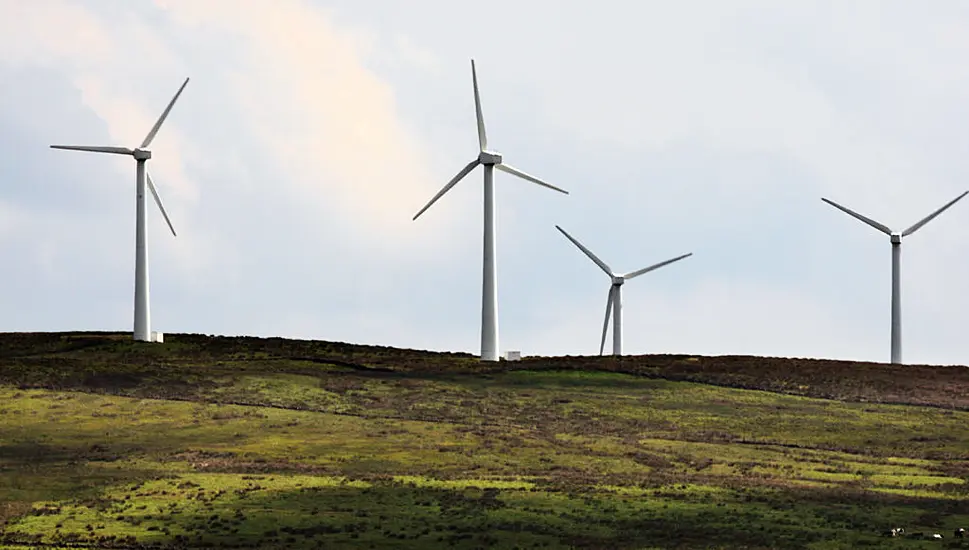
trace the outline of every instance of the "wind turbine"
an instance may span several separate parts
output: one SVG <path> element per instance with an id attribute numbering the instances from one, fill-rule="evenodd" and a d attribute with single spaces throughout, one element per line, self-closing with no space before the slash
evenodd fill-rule
<path id="1" fill-rule="evenodd" d="M 892 282 L 891 305 L 891 364 L 902 364 L 901 325 L 900 280 L 900 249 L 902 238 L 912 234 L 965 196 L 969 191 L 966 191 L 940 208 L 908 228 L 901 232 L 895 232 L 885 225 L 851 210 L 823 197 L 823 201 L 862 222 L 889 236 L 892 247 Z"/>
<path id="2" fill-rule="evenodd" d="M 439 199 L 480 164 L 484 167 L 483 287 L 482 292 L 481 349 L 480 360 L 485 361 L 498 361 L 498 320 L 496 258 L 496 220 L 494 200 L 494 168 L 525 180 L 565 194 L 568 192 L 504 163 L 502 155 L 494 150 L 489 150 L 483 117 L 474 60 L 472 58 L 471 63 L 479 149 L 477 157 L 470 162 L 435 195 L 412 219 L 415 220 Z"/>
<path id="3" fill-rule="evenodd" d="M 178 98 L 189 82 L 187 77 L 141 144 L 134 149 L 124 147 L 106 146 L 51 145 L 50 148 L 68 150 L 129 155 L 136 160 L 136 253 L 133 339 L 137 341 L 157 341 L 151 332 L 150 321 L 148 263 L 146 241 L 146 206 L 145 191 L 146 183 L 174 237 L 176 233 L 153 182 L 146 169 L 146 161 L 152 158 L 151 150 L 147 149 L 154 139 Z"/>
<path id="4" fill-rule="evenodd" d="M 612 271 L 610 267 L 586 247 L 557 225 L 555 227 L 609 276 L 612 282 L 607 297 L 606 309 L 600 346 L 600 356 L 603 352 L 608 326 L 611 313 L 613 320 L 613 355 L 618 356 L 622 355 L 622 313 L 621 288 L 624 282 L 649 272 L 691 256 L 692 252 L 625 274 L 618 274 Z"/>

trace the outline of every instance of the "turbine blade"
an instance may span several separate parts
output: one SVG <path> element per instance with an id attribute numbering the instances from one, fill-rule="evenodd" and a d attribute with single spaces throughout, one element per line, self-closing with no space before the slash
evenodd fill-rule
<path id="1" fill-rule="evenodd" d="M 692 255 L 692 253 L 688 253 L 653 265 L 627 274 L 623 275 L 623 279 L 629 280 L 649 272 L 683 259 Z"/>
<path id="2" fill-rule="evenodd" d="M 891 229 L 884 225 L 849 209 L 825 198 L 822 198 L 823 201 L 851 216 L 888 235 L 892 233 Z"/>
<path id="3" fill-rule="evenodd" d="M 569 194 L 570 192 L 547 183 L 533 176 L 504 163 L 495 164 L 495 168 L 505 172 L 519 177 L 523 179 L 565 194 Z"/>
<path id="4" fill-rule="evenodd" d="M 583 252 L 611 278 L 613 275 L 611 268 L 577 240 L 570 235 L 563 229 L 557 225 L 555 227 Z"/>
<path id="5" fill-rule="evenodd" d="M 146 182 L 154 198 L 154 199 L 160 210 L 174 237 L 177 236 L 171 221 L 163 205 L 152 179 L 146 170 L 145 174 L 146 176 Z"/>
<path id="6" fill-rule="evenodd" d="M 471 60 L 473 82 L 474 96 L 478 137 L 480 151 L 486 150 L 487 146 L 487 139 L 481 104 L 479 91 L 474 60 Z"/>
<path id="7" fill-rule="evenodd" d="M 55 149 L 105 153 L 122 154 L 130 155 L 134 153 L 131 149 L 123 147 L 103 146 L 85 146 L 63 145 L 51 145 L 50 148 Z"/>
<path id="8" fill-rule="evenodd" d="M 902 233 L 902 237 L 907 236 L 913 233 L 946 210 L 969 193 L 969 191 L 966 191 L 931 214 L 907 229 Z"/>
<path id="9" fill-rule="evenodd" d="M 140 148 L 147 148 L 153 140 L 177 100 L 189 81 L 189 78 L 186 78 L 182 85 L 178 90 L 157 121 L 140 146 Z"/>
<path id="10" fill-rule="evenodd" d="M 413 217 L 411 221 L 415 220 L 433 204 L 469 173 L 479 164 L 479 160 L 475 159 L 467 165 L 453 178 Z"/>
<path id="11" fill-rule="evenodd" d="M 607 297 L 607 301 L 600 346 L 600 356 L 603 355 L 605 341 L 613 303 L 615 285 L 610 285 L 609 291 Z"/>

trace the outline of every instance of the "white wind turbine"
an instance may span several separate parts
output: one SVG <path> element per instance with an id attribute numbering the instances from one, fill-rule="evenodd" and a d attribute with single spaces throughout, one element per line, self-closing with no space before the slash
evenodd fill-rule
<path id="1" fill-rule="evenodd" d="M 433 197 L 412 219 L 415 220 L 432 205 L 480 164 L 484 167 L 483 283 L 482 296 L 481 361 L 498 361 L 498 319 L 496 263 L 496 221 L 494 201 L 494 168 L 537 184 L 568 195 L 568 192 L 504 163 L 501 153 L 488 149 L 488 145 L 481 105 L 474 61 L 472 58 L 471 62 L 479 148 L 479 152 L 476 158 L 470 162 Z"/>
<path id="2" fill-rule="evenodd" d="M 586 247 L 556 224 L 558 230 L 584 253 L 610 277 L 612 282 L 608 293 L 600 347 L 600 356 L 603 352 L 610 315 L 613 317 L 613 355 L 618 356 L 622 355 L 622 313 L 621 288 L 625 281 L 629 280 L 680 260 L 689 257 L 692 253 L 685 254 L 626 274 L 618 274 L 612 271 L 608 265 L 596 256 Z"/>
<path id="3" fill-rule="evenodd" d="M 969 191 L 966 191 L 951 201 L 902 232 L 894 232 L 887 226 L 840 205 L 826 198 L 822 198 L 823 201 L 889 236 L 892 247 L 892 276 L 891 309 L 891 364 L 902 364 L 901 321 L 900 284 L 900 247 L 902 238 L 912 234 L 965 196 Z"/>
<path id="4" fill-rule="evenodd" d="M 124 147 L 102 146 L 50 145 L 54 149 L 58 149 L 129 155 L 136 159 L 136 250 L 134 318 L 133 339 L 137 341 L 155 341 L 150 325 L 148 262 L 146 242 L 146 207 L 145 190 L 146 184 L 174 236 L 175 231 L 151 178 L 146 169 L 146 161 L 153 157 L 148 148 L 180 95 L 189 81 L 187 77 L 155 124 L 140 145 L 134 149 Z"/>

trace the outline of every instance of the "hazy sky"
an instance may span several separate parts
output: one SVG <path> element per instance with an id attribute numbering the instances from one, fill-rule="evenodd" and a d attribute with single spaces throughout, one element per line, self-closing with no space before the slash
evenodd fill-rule
<path id="1" fill-rule="evenodd" d="M 414 223 L 415 212 L 477 152 L 469 58 L 475 57 L 490 143 L 507 161 L 572 192 L 568 197 L 497 173 L 500 347 L 530 354 L 596 354 L 609 279 L 553 228 L 558 223 L 619 271 L 630 271 L 690 251 L 694 256 L 630 282 L 624 287 L 625 351 L 827 357 L 885 361 L 889 355 L 890 246 L 888 238 L 820 202 L 822 195 L 902 230 L 969 187 L 969 5 L 963 1 L 652 1 L 494 0 L 485 4 L 439 0 L 74 0 L 0 1 L 0 330 L 132 330 L 134 259 L 134 162 L 126 157 L 50 150 L 50 143 L 136 146 L 187 75 L 191 81 L 153 144 L 150 168 L 179 234 L 173 238 L 152 203 L 148 218 L 153 329 L 161 331 L 288 336 L 477 353 L 479 345 L 482 217 L 480 168 Z M 902 264 L 904 361 L 969 364 L 969 198 L 904 241 Z"/>

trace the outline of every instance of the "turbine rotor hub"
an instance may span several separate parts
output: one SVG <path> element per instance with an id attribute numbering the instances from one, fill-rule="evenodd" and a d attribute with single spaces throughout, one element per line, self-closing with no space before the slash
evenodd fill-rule
<path id="1" fill-rule="evenodd" d="M 621 276 L 613 275 L 612 278 L 612 284 L 615 286 L 620 286 L 625 283 L 624 282 L 624 278 Z"/>
<path id="2" fill-rule="evenodd" d="M 899 233 L 892 233 L 890 236 L 891 242 L 893 245 L 900 244 L 902 239 L 902 235 Z"/>
<path id="3" fill-rule="evenodd" d="M 502 163 L 502 155 L 499 153 L 491 151 L 481 151 L 478 158 L 479 162 L 484 165 L 489 165 L 491 166 Z"/>
<path id="4" fill-rule="evenodd" d="M 152 158 L 152 154 L 150 150 L 138 148 L 134 150 L 132 154 L 135 159 L 140 161 L 147 160 Z"/>

